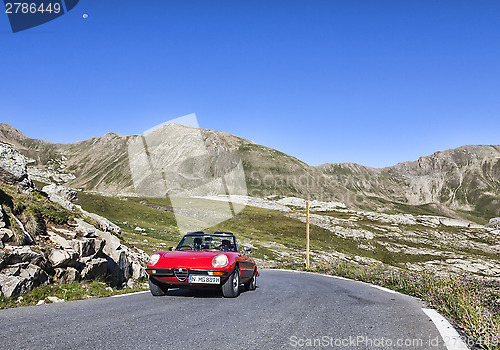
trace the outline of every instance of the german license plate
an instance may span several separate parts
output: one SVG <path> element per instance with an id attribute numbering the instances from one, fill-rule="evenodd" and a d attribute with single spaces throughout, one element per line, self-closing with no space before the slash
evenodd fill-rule
<path id="1" fill-rule="evenodd" d="M 213 284 L 220 284 L 220 277 L 218 276 L 202 276 L 192 275 L 190 276 L 189 277 L 189 283 L 194 283 Z"/>

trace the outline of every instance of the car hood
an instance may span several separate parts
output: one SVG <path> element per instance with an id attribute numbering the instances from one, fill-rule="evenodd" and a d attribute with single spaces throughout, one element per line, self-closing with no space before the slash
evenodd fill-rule
<path id="1" fill-rule="evenodd" d="M 219 251 L 171 251 L 161 254 L 162 257 L 155 267 L 160 268 L 190 268 L 213 269 L 212 265 L 212 261 L 214 257 L 220 254 L 224 254 L 227 255 L 231 264 L 231 253 Z"/>

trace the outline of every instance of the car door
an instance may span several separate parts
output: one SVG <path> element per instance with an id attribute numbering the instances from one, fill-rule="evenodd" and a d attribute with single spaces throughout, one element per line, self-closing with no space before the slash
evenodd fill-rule
<path id="1" fill-rule="evenodd" d="M 247 256 L 245 254 L 239 253 L 238 254 L 238 259 L 241 272 L 240 276 L 242 280 L 246 281 L 247 280 L 252 276 L 254 268 L 254 264 L 252 260 Z"/>

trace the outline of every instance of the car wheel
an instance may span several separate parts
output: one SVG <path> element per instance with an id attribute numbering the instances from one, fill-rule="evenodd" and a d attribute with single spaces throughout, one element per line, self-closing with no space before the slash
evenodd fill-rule
<path id="1" fill-rule="evenodd" d="M 244 284 L 245 288 L 246 291 L 253 290 L 257 289 L 256 288 L 256 273 L 254 270 L 251 280 Z"/>
<path id="2" fill-rule="evenodd" d="M 149 280 L 149 285 L 150 291 L 153 296 L 164 296 L 166 293 L 168 289 L 168 287 L 154 279 L 155 278 L 150 277 Z"/>
<path id="3" fill-rule="evenodd" d="M 230 298 L 237 297 L 239 294 L 239 286 L 240 282 L 239 277 L 239 269 L 236 267 L 233 272 L 222 286 L 222 292 L 224 297 Z"/>

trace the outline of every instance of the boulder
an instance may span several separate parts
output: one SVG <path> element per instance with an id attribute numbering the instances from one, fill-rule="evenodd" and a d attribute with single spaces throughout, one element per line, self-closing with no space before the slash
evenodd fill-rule
<path id="1" fill-rule="evenodd" d="M 58 185 L 52 184 L 42 188 L 42 191 L 46 193 L 51 201 L 58 203 L 63 207 L 69 210 L 74 210 L 75 206 L 71 202 L 77 199 L 77 191 Z"/>
<path id="2" fill-rule="evenodd" d="M 4 273 L 5 269 L 0 274 L 0 292 L 6 297 L 17 297 L 30 291 L 34 288 L 48 281 L 48 276 L 41 268 L 32 264 L 28 264 L 27 268 L 20 269 L 20 266 L 17 266 L 12 270 L 6 272 L 14 272 L 16 275 L 11 275 Z"/>
<path id="3" fill-rule="evenodd" d="M 13 146 L 0 142 L 0 181 L 9 184 L 13 185 L 26 192 L 31 192 L 34 190 L 34 186 L 31 180 L 29 179 L 27 169 L 27 159 Z"/>
<path id="4" fill-rule="evenodd" d="M 66 249 L 71 249 L 72 247 L 72 245 L 66 239 L 59 235 L 53 232 L 49 231 L 48 230 L 49 239 L 56 247 Z"/>
<path id="5" fill-rule="evenodd" d="M 12 276 L 0 274 L 0 290 L 2 295 L 9 298 L 13 297 L 17 297 L 31 290 L 32 286 L 27 285 L 29 284 L 27 280 L 22 278 L 18 276 Z"/>
<path id="6" fill-rule="evenodd" d="M 33 287 L 36 287 L 47 282 L 49 280 L 48 276 L 44 270 L 43 270 L 38 266 L 31 264 L 29 264 L 27 268 L 23 269 L 21 269 L 20 274 L 21 277 L 28 279 L 33 283 Z"/>
<path id="7" fill-rule="evenodd" d="M 124 245 L 122 245 L 121 239 L 113 234 L 113 233 L 100 230 L 80 219 L 76 219 L 77 223 L 77 229 L 84 234 L 84 237 L 95 237 L 105 242 L 101 252 L 107 256 L 107 273 L 111 278 L 111 285 L 120 286 L 131 277 L 135 279 L 146 276 L 145 269 L 141 266 L 146 264 L 148 257 L 143 251 L 136 252 Z"/>
<path id="8" fill-rule="evenodd" d="M 66 267 L 70 267 L 68 266 L 74 267 L 77 265 L 77 261 L 78 255 L 74 250 L 70 249 L 65 250 L 57 249 L 53 249 L 50 253 L 48 258 L 54 268 L 59 267 L 59 268 Z"/>
<path id="9" fill-rule="evenodd" d="M 40 254 L 34 251 L 29 247 L 21 247 L 7 246 L 0 251 L 0 270 L 9 265 L 14 265 L 18 263 L 27 262 L 39 266 L 43 268 L 47 265 L 47 260 Z"/>
<path id="10" fill-rule="evenodd" d="M 54 278 L 56 282 L 61 283 L 65 283 L 78 282 L 81 280 L 81 276 L 80 272 L 76 269 L 72 267 L 67 267 L 69 268 L 56 268 Z"/>
<path id="11" fill-rule="evenodd" d="M 78 253 L 81 258 L 85 257 L 96 256 L 101 254 L 106 243 L 104 240 L 93 238 L 83 238 L 83 240 L 72 240 L 71 243 L 74 250 Z"/>
<path id="12" fill-rule="evenodd" d="M 135 280 L 140 279 L 138 278 L 146 277 L 147 274 L 145 269 L 142 265 L 137 262 L 133 262 L 132 265 L 132 278 Z"/>
<path id="13" fill-rule="evenodd" d="M 20 263 L 12 265 L 10 265 L 2 269 L 0 272 L 3 274 L 11 276 L 19 276 L 21 272 L 21 270 L 27 268 L 29 264 L 28 262 L 23 262 L 25 263 Z"/>
<path id="14" fill-rule="evenodd" d="M 81 212 L 84 216 L 91 219 L 96 222 L 99 226 L 99 229 L 104 230 L 102 231 L 113 233 L 117 235 L 121 234 L 121 229 L 116 225 L 107 219 L 103 217 L 93 213 L 90 213 L 81 208 L 81 206 L 76 205 L 76 206 Z"/>
<path id="15" fill-rule="evenodd" d="M 77 218 L 76 220 L 77 224 L 76 230 L 81 233 L 82 233 L 84 237 L 93 238 L 97 237 L 95 233 L 97 230 L 95 227 L 81 219 Z"/>
<path id="16" fill-rule="evenodd" d="M 107 259 L 103 258 L 92 258 L 90 259 L 85 259 L 85 266 L 81 273 L 81 278 L 86 280 L 90 280 L 94 279 L 98 277 L 105 277 L 107 274 Z"/>

